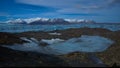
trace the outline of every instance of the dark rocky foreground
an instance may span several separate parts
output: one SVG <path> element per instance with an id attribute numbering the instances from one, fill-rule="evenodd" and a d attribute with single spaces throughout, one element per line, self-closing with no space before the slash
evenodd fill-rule
<path id="1" fill-rule="evenodd" d="M 68 39 L 76 37 L 80 37 L 82 35 L 97 35 L 105 37 L 113 40 L 115 43 L 105 51 L 103 52 L 95 53 L 106 65 L 111 67 L 112 65 L 119 66 L 120 66 L 120 54 L 119 56 L 120 50 L 120 31 L 113 31 L 115 32 L 106 29 L 96 28 L 75 28 L 73 29 L 59 30 L 47 32 L 37 31 L 39 32 L 26 32 L 13 34 L 7 33 L 0 33 L 0 45 L 5 45 L 17 43 L 22 44 L 22 43 L 26 43 L 26 41 L 20 39 L 20 37 L 25 37 L 29 38 L 33 37 L 37 39 L 37 40 L 46 39 L 58 38 L 67 40 Z M 75 52 L 69 54 L 57 56 L 41 54 L 29 52 L 25 52 L 13 50 L 0 46 L 0 65 L 1 67 L 8 66 L 26 66 L 68 66 L 73 67 L 88 66 L 92 67 L 97 66 L 102 66 L 91 62 L 88 58 L 88 54 L 85 53 Z M 51 32 L 55 32 L 63 34 L 61 35 L 50 35 Z"/>
<path id="2" fill-rule="evenodd" d="M 34 67 L 47 66 L 51 67 L 56 66 L 54 67 L 58 66 L 67 66 L 68 64 L 67 63 L 64 65 L 62 64 L 65 63 L 63 60 L 57 57 L 53 56 L 40 53 L 26 52 L 19 51 L 8 49 L 9 48 L 0 47 L 0 55 L 1 53 L 0 58 L 0 67 Z"/>
<path id="3" fill-rule="evenodd" d="M 5 45 L 6 43 L 6 45 L 13 44 L 17 43 L 20 44 L 26 43 L 26 41 L 20 39 L 20 37 L 14 34 L 8 33 L 0 32 L 0 44 L 3 45 L 1 44 Z"/>

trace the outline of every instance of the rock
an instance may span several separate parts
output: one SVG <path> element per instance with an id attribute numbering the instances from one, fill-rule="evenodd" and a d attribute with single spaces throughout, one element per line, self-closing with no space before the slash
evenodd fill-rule
<path id="1" fill-rule="evenodd" d="M 88 59 L 88 53 L 77 52 L 73 52 L 68 54 L 62 55 L 59 56 L 64 59 L 71 67 L 106 67 L 99 64 L 91 62 L 92 61 Z"/>
<path id="2" fill-rule="evenodd" d="M 117 65 L 117 63 L 115 63 L 111 66 L 114 67 L 120 67 L 120 66 Z"/>
<path id="3" fill-rule="evenodd" d="M 33 37 L 39 40 L 43 39 L 47 39 L 58 38 L 66 40 L 72 38 L 80 37 L 82 35 L 98 35 L 112 40 L 116 42 L 110 46 L 106 51 L 99 53 L 97 53 L 97 55 L 104 63 L 105 61 L 105 64 L 109 66 L 113 65 L 113 63 L 117 62 L 117 65 L 120 65 L 120 58 L 119 60 L 120 54 L 119 56 L 120 50 L 120 31 L 111 31 L 106 29 L 100 28 L 90 28 L 84 27 L 86 28 L 74 28 L 62 30 L 58 30 L 47 32 L 38 32 L 40 31 L 36 32 L 26 32 L 18 34 L 22 36 L 24 36 L 24 35 L 29 37 Z M 54 35 L 56 36 L 52 35 L 49 35 L 49 33 L 53 33 L 55 32 L 63 34 L 58 36 Z"/>
<path id="4" fill-rule="evenodd" d="M 119 55 L 120 51 L 120 31 L 111 31 L 106 29 L 98 28 L 70 28 L 72 29 L 58 30 L 47 32 L 40 31 L 36 32 L 32 31 L 34 32 L 26 32 L 15 34 L 10 35 L 12 34 L 9 35 L 11 36 L 7 35 L 9 33 L 0 33 L 0 42 L 2 44 L 10 43 L 9 44 L 13 43 L 12 44 L 17 42 L 18 44 L 18 42 L 21 43 L 19 39 L 19 37 L 26 37 L 30 38 L 32 37 L 38 40 L 44 39 L 48 39 L 57 38 L 66 40 L 72 38 L 80 37 L 82 35 L 98 35 L 106 38 L 111 39 L 116 42 L 110 46 L 106 51 L 97 53 L 96 54 L 104 63 L 110 67 L 113 67 L 111 66 L 115 63 L 118 65 L 116 66 L 120 66 L 120 53 Z M 78 55 L 84 55 L 81 53 L 78 54 L 74 53 L 76 54 L 67 55 L 67 59 L 69 58 L 69 59 L 73 59 L 69 57 L 73 57 L 79 57 Z M 53 33 L 55 32 L 63 34 L 61 35 L 49 35 L 49 33 Z M 40 43 L 41 45 L 45 45 L 45 46 L 48 44 L 44 43 Z M 18 41 L 13 41 L 10 39 L 14 39 L 12 40 L 16 39 Z M 1 39 L 6 41 L 2 42 L 1 40 Z M 80 60 L 84 60 L 84 57 L 86 56 L 83 56 L 83 58 L 83 59 Z M 70 62 L 72 63 L 72 60 L 71 61 L 67 60 Z M 18 36 L 17 38 L 15 37 Z M 81 58 L 82 56 L 80 56 Z"/>
<path id="5" fill-rule="evenodd" d="M 40 42 L 39 45 L 41 46 L 45 46 L 50 45 L 44 42 Z"/>
<path id="6" fill-rule="evenodd" d="M 20 37 L 14 34 L 10 33 L 0 32 L 0 44 L 7 44 L 7 45 L 11 44 L 15 44 L 16 43 L 21 44 L 26 42 L 28 41 L 21 40 Z"/>
<path id="7" fill-rule="evenodd" d="M 26 52 L 13 50 L 8 48 L 2 47 L 0 45 L 0 67 L 27 67 L 25 66 L 30 67 L 42 67 L 40 66 L 49 67 L 47 66 L 51 67 L 50 66 L 54 67 L 58 66 L 56 67 L 61 66 L 68 66 L 68 64 L 67 63 L 63 63 L 65 62 L 61 59 L 57 57 L 52 55 L 48 55 L 40 53 Z"/>

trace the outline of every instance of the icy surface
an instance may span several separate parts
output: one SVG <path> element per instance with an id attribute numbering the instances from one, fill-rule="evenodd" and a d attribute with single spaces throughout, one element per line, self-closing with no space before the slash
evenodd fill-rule
<path id="1" fill-rule="evenodd" d="M 18 32 L 19 34 L 19 32 L 34 31 L 47 31 L 60 30 L 72 28 L 81 28 L 85 27 L 94 28 L 103 28 L 108 29 L 114 31 L 120 30 L 120 24 L 77 24 L 63 25 L 30 25 L 16 24 L 0 24 L 0 32 L 9 32 L 14 33 Z"/>
<path id="2" fill-rule="evenodd" d="M 29 52 L 29 51 L 33 52 L 37 52 L 42 53 L 49 54 L 53 53 L 52 50 L 49 49 L 49 48 L 37 45 L 39 44 L 35 42 L 37 42 L 35 38 L 34 38 L 30 38 L 33 39 L 31 40 L 28 39 L 24 37 L 20 38 L 22 39 L 29 42 L 30 43 L 25 43 L 21 45 L 22 44 L 15 44 L 10 46 L 8 45 L 3 45 L 3 47 L 7 47 L 13 49 L 14 50 L 25 51 Z M 48 52 L 51 51 L 50 53 Z M 35 39 L 34 40 L 34 41 L 32 40 Z"/>
<path id="3" fill-rule="evenodd" d="M 53 44 L 47 47 L 54 49 L 52 50 L 58 50 L 56 51 L 62 54 L 67 54 L 68 53 L 77 51 L 82 52 L 101 52 L 107 49 L 113 42 L 113 41 L 106 38 L 105 38 L 98 36 L 92 36 L 82 35 L 81 37 L 77 38 L 73 38 L 68 40 L 64 42 L 62 42 L 58 44 Z"/>
<path id="4" fill-rule="evenodd" d="M 49 44 L 53 44 L 63 42 L 64 40 L 57 38 L 55 39 L 46 40 L 48 39 L 42 39 L 41 41 Z"/>
<path id="5" fill-rule="evenodd" d="M 104 64 L 98 57 L 94 55 L 94 52 L 101 52 L 107 49 L 110 45 L 114 43 L 115 42 L 111 40 L 103 37 L 97 36 L 92 36 L 82 35 L 82 36 L 78 38 L 74 38 L 67 40 L 57 39 L 59 38 L 49 40 L 43 39 L 40 41 L 39 41 L 34 38 L 32 38 L 28 39 L 24 37 L 20 38 L 27 41 L 30 43 L 25 43 L 22 45 L 18 44 L 10 45 L 12 46 L 4 45 L 2 46 L 10 48 L 14 50 L 26 51 L 29 51 L 41 53 L 48 54 L 58 55 L 67 54 L 73 52 L 79 51 L 80 52 L 90 52 L 87 54 L 89 54 L 88 58 L 93 62 L 97 64 L 101 64 L 104 65 Z M 42 42 L 41 41 L 50 44 L 47 46 L 42 46 L 38 44 L 40 42 Z"/>
<path id="6" fill-rule="evenodd" d="M 101 52 L 107 49 L 110 45 L 114 43 L 112 40 L 102 37 L 98 36 L 92 36 L 82 35 L 81 37 L 77 38 L 73 38 L 65 41 L 61 39 L 54 39 L 48 40 L 42 39 L 41 41 L 49 44 L 48 46 L 44 46 L 44 47 L 40 45 L 39 45 L 37 40 L 33 38 L 30 38 L 33 40 L 30 40 L 26 38 L 21 38 L 27 41 L 29 41 L 29 43 L 24 43 L 23 45 L 17 44 L 10 46 L 4 45 L 4 46 L 15 50 L 26 51 L 31 51 L 43 53 L 48 54 L 60 55 L 61 54 L 67 54 L 73 52 L 79 51 L 80 52 Z"/>

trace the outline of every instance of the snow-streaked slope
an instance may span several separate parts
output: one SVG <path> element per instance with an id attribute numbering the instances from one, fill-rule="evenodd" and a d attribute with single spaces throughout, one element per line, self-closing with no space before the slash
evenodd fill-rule
<path id="1" fill-rule="evenodd" d="M 84 22 L 86 20 L 82 19 L 64 19 L 67 21 L 71 23 L 75 23 Z"/>
<path id="2" fill-rule="evenodd" d="M 60 24 L 65 23 L 95 23 L 95 22 L 91 20 L 77 19 L 69 19 L 55 18 L 52 19 L 48 18 L 42 18 L 39 17 L 35 18 L 31 18 L 25 19 L 21 19 L 9 20 L 5 22 L 9 23 L 13 23 L 18 24 L 16 23 L 21 24 L 25 23 L 23 24 L 25 24 L 26 21 L 26 24 L 30 24 L 35 23 L 37 22 L 38 24 L 42 22 L 46 23 L 44 22 L 53 23 L 60 23 L 58 24 L 62 23 Z"/>
<path id="3" fill-rule="evenodd" d="M 36 17 L 38 18 L 34 18 L 24 19 L 22 19 L 28 23 L 26 24 L 29 24 L 35 21 L 48 21 L 50 19 L 48 18 L 42 18 Z"/>
<path id="4" fill-rule="evenodd" d="M 21 19 L 16 19 L 14 20 L 9 20 L 5 22 L 7 23 L 18 24 L 26 24 L 26 21 L 25 21 Z"/>
<path id="5" fill-rule="evenodd" d="M 67 21 L 71 23 L 95 23 L 95 21 L 91 20 L 79 19 L 64 19 Z"/>
<path id="6" fill-rule="evenodd" d="M 80 52 L 101 52 L 106 50 L 110 45 L 114 43 L 115 42 L 111 40 L 100 36 L 92 36 L 82 35 L 82 36 L 78 38 L 74 38 L 67 40 L 58 39 L 54 39 L 48 40 L 49 39 L 44 39 L 40 41 L 41 43 L 41 41 L 46 43 L 50 45 L 46 46 L 43 46 L 39 45 L 37 40 L 33 38 L 32 39 L 32 40 L 25 38 L 21 38 L 27 41 L 29 41 L 29 43 L 24 43 L 23 45 L 17 44 L 9 46 L 8 45 L 4 45 L 4 47 L 7 47 L 15 50 L 26 51 L 41 52 L 39 53 L 52 54 L 56 55 L 67 54 L 73 52 L 77 52 L 75 51 Z"/>

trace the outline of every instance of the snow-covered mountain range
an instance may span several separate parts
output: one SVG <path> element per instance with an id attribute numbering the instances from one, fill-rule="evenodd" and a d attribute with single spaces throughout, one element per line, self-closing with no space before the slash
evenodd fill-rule
<path id="1" fill-rule="evenodd" d="M 6 23 L 19 24 L 65 24 L 78 23 L 95 23 L 95 21 L 91 20 L 77 19 L 69 19 L 55 18 L 52 19 L 48 18 L 40 18 L 39 17 L 35 18 L 23 19 L 21 19 L 10 20 L 6 21 Z"/>

